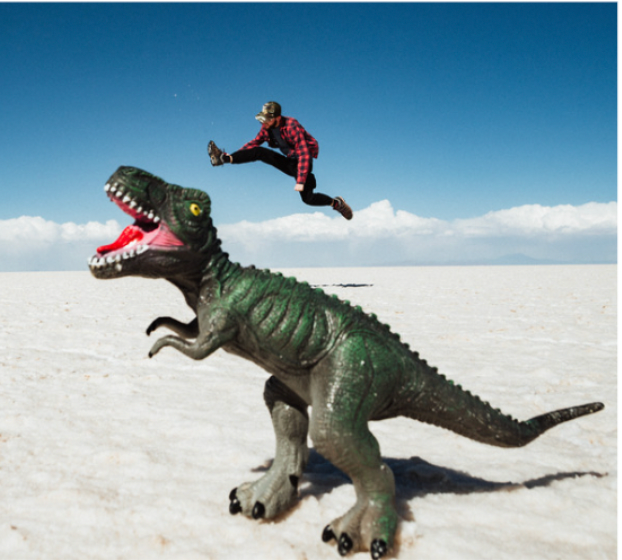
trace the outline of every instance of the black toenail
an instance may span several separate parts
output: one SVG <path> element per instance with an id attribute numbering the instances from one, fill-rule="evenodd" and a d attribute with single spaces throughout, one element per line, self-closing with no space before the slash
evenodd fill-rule
<path id="1" fill-rule="evenodd" d="M 240 503 L 237 499 L 232 500 L 229 505 L 229 511 L 231 515 L 236 515 L 236 514 L 241 512 L 242 508 Z"/>
<path id="2" fill-rule="evenodd" d="M 347 555 L 351 551 L 353 547 L 353 543 L 350 537 L 346 533 L 342 533 L 339 540 L 338 547 L 339 554 L 343 556 Z"/>
<path id="3" fill-rule="evenodd" d="M 336 539 L 336 537 L 333 531 L 330 526 L 331 525 L 327 525 L 324 529 L 322 534 L 322 538 L 323 542 L 328 542 L 332 540 Z"/>
<path id="4" fill-rule="evenodd" d="M 371 546 L 371 555 L 374 560 L 378 560 L 384 556 L 387 553 L 388 549 L 387 543 L 381 539 L 373 539 Z"/>
<path id="5" fill-rule="evenodd" d="M 230 504 L 229 505 L 229 511 L 232 516 L 242 511 L 241 505 L 237 497 L 237 488 L 234 488 L 229 495 Z"/>
<path id="6" fill-rule="evenodd" d="M 259 519 L 264 517 L 265 513 L 265 508 L 263 504 L 261 502 L 257 501 L 253 507 L 252 516 L 255 519 Z"/>

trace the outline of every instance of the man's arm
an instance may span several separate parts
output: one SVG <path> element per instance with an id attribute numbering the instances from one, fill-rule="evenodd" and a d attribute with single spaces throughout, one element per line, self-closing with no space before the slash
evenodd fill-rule
<path id="1" fill-rule="evenodd" d="M 239 151 L 247 150 L 259 146 L 263 143 L 268 140 L 268 135 L 267 131 L 262 128 L 254 139 L 242 146 Z"/>

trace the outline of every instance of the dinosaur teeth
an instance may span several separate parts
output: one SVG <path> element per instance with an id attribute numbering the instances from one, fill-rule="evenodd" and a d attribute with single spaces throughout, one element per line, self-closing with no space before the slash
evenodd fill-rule
<path id="1" fill-rule="evenodd" d="M 87 262 L 89 267 L 94 268 L 107 267 L 114 266 L 117 271 L 121 271 L 123 267 L 122 263 L 139 255 L 149 250 L 149 245 L 135 245 L 130 251 L 126 251 L 113 256 L 101 256 L 103 257 L 94 256 L 90 257 Z"/>
<path id="2" fill-rule="evenodd" d="M 129 207 L 130 210 L 134 210 L 138 214 L 155 223 L 162 221 L 160 217 L 156 215 L 154 211 L 148 208 L 144 208 L 135 200 L 131 196 L 125 192 L 123 185 L 118 183 L 106 183 L 104 190 L 110 195 L 116 198 L 125 206 Z"/>
<path id="3" fill-rule="evenodd" d="M 106 259 L 104 258 L 99 258 L 95 256 L 90 259 L 88 263 L 90 267 L 98 267 L 105 266 L 106 264 Z"/>

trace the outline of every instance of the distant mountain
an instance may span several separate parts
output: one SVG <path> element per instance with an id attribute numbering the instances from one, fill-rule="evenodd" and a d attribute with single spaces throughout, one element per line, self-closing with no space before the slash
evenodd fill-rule
<path id="1" fill-rule="evenodd" d="M 493 266 L 497 265 L 501 266 L 506 265 L 557 265 L 580 264 L 616 264 L 616 261 L 583 262 L 548 259 L 537 259 L 520 253 L 504 255 L 493 259 L 459 260 L 435 261 L 420 261 L 412 260 L 372 264 L 369 266 Z"/>

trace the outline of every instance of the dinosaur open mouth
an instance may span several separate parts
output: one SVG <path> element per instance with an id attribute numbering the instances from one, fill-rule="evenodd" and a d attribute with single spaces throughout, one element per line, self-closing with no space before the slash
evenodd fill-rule
<path id="1" fill-rule="evenodd" d="M 97 254 L 101 256 L 111 253 L 115 253 L 138 244 L 143 241 L 148 245 L 149 237 L 155 237 L 148 234 L 155 232 L 156 238 L 159 231 L 159 228 L 153 224 L 135 222 L 135 224 L 126 227 L 122 232 L 116 241 L 110 244 L 101 246 L 97 248 Z"/>
<path id="2" fill-rule="evenodd" d="M 120 207 L 122 211 L 135 219 L 134 224 L 127 226 L 113 243 L 97 247 L 97 253 L 89 261 L 90 267 L 100 267 L 112 265 L 118 265 L 125 260 L 133 258 L 152 248 L 164 249 L 183 246 L 183 242 L 179 240 L 161 220 L 154 209 L 147 204 L 138 202 L 125 192 L 122 184 L 116 183 L 105 185 L 105 190 L 111 200 Z"/>

